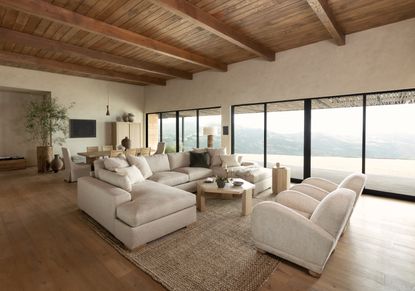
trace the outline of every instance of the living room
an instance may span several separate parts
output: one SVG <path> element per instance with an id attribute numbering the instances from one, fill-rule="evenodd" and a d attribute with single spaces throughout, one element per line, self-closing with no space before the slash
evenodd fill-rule
<path id="1" fill-rule="evenodd" d="M 300 290 L 414 290 L 414 262 L 415 138 L 413 119 L 415 108 L 415 1 L 282 0 L 278 1 L 52 1 L 0 0 L 0 118 L 2 138 L 0 145 L 0 223 L 1 267 L 0 284 L 4 290 Z M 42 119 L 48 110 L 64 113 L 56 124 L 56 114 L 47 121 L 57 129 L 40 128 L 29 117 L 37 105 L 46 106 L 34 113 Z M 37 133 L 47 132 L 43 142 Z"/>

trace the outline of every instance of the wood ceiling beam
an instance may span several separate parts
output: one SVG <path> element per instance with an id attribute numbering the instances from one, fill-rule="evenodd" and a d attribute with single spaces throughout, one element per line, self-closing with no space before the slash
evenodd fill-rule
<path id="1" fill-rule="evenodd" d="M 327 3 L 327 0 L 307 0 L 309 5 L 320 20 L 321 22 L 338 45 L 345 45 L 345 35 L 340 27 L 336 21 L 332 13 L 330 8 Z"/>
<path id="2" fill-rule="evenodd" d="M 275 61 L 275 52 L 254 41 L 235 29 L 225 24 L 205 11 L 185 0 L 151 0 L 151 2 L 185 19 L 190 21 L 208 31 L 228 41 L 265 59 L 271 61 Z"/>
<path id="3" fill-rule="evenodd" d="M 122 57 L 107 53 L 73 45 L 54 40 L 52 40 L 29 34 L 16 31 L 4 28 L 0 28 L 1 40 L 10 42 L 39 49 L 44 49 L 51 52 L 60 53 L 66 53 L 80 57 L 85 57 L 91 59 L 141 70 L 147 72 L 160 74 L 192 80 L 192 74 L 184 71 L 164 67 L 159 65 L 133 59 Z"/>
<path id="4" fill-rule="evenodd" d="M 184 50 L 162 42 L 116 26 L 111 25 L 105 22 L 94 19 L 72 11 L 49 3 L 41 0 L 0 0 L 0 5 L 23 12 L 76 28 L 109 38 L 114 40 L 152 51 L 160 54 L 198 65 L 204 67 L 222 71 L 227 71 L 227 65 L 219 61 Z"/>
<path id="5" fill-rule="evenodd" d="M 94 68 L 87 66 L 41 58 L 39 58 L 27 55 L 8 52 L 0 51 L 0 64 L 11 66 L 26 67 L 38 70 L 50 71 L 52 72 L 87 77 L 91 78 L 125 82 L 139 85 L 152 84 L 165 85 L 165 80 L 144 76 L 138 76 L 130 74 L 104 70 L 105 69 Z"/>

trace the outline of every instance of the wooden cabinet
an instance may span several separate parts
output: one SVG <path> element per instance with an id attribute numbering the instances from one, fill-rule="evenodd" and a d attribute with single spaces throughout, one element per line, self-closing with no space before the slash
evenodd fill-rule
<path id="1" fill-rule="evenodd" d="M 121 145 L 121 141 L 126 137 L 128 137 L 131 141 L 131 148 L 139 148 L 142 146 L 141 143 L 141 123 L 118 122 L 114 122 L 116 123 L 113 123 L 112 132 L 112 142 L 115 147 L 119 145 Z"/>

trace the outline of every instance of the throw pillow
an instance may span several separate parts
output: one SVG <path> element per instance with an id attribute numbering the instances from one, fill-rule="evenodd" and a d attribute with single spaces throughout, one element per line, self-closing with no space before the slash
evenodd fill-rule
<path id="1" fill-rule="evenodd" d="M 196 153 L 205 153 L 207 152 L 207 148 L 193 148 L 193 150 L 192 151 Z M 208 165 L 212 164 L 211 163 L 211 159 L 209 154 L 208 159 Z"/>
<path id="2" fill-rule="evenodd" d="M 131 182 L 128 176 L 124 176 L 119 174 L 118 173 L 103 169 L 98 169 L 99 175 L 99 179 L 113 185 L 123 189 L 126 191 L 130 192 L 132 189 Z"/>
<path id="3" fill-rule="evenodd" d="M 142 156 L 135 156 L 127 155 L 127 160 L 130 165 L 135 165 L 142 174 L 145 179 L 146 179 L 153 175 L 153 173 L 146 159 Z"/>
<path id="4" fill-rule="evenodd" d="M 235 155 L 220 155 L 220 158 L 222 163 L 222 167 L 225 167 L 225 164 L 228 167 L 238 167 L 242 165 L 238 162 L 238 157 Z"/>
<path id="5" fill-rule="evenodd" d="M 225 155 L 225 149 L 223 148 L 216 148 L 218 149 L 212 148 L 208 148 L 207 150 L 210 156 L 211 160 L 210 166 L 212 167 L 216 167 L 221 165 L 221 162 L 220 155 Z"/>
<path id="6" fill-rule="evenodd" d="M 121 168 L 115 169 L 115 172 L 124 176 L 128 176 L 128 177 L 130 180 L 131 184 L 133 184 L 145 181 L 145 179 L 139 169 L 134 165 L 132 165 L 132 166 L 124 168 Z"/>
<path id="7" fill-rule="evenodd" d="M 105 169 L 111 171 L 115 171 L 115 169 L 120 168 L 128 167 L 129 165 L 125 157 L 126 156 L 121 155 L 117 157 L 105 158 L 104 161 L 104 165 Z"/>
<path id="8" fill-rule="evenodd" d="M 198 167 L 209 168 L 208 161 L 209 154 L 206 152 L 202 153 L 190 152 L 190 167 Z"/>

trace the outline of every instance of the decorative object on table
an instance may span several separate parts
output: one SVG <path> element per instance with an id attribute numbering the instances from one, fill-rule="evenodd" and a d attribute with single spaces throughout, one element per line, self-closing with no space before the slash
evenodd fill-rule
<path id="1" fill-rule="evenodd" d="M 216 177 L 216 183 L 218 188 L 224 188 L 226 184 L 226 183 L 230 182 L 229 181 L 227 177 Z"/>
<path id="2" fill-rule="evenodd" d="M 122 146 L 126 149 L 130 149 L 131 147 L 131 140 L 127 137 L 125 137 L 121 142 Z"/>
<path id="3" fill-rule="evenodd" d="M 55 153 L 54 158 L 51 163 L 51 167 L 54 172 L 56 173 L 63 168 L 64 163 L 63 162 L 59 155 L 60 154 L 56 154 Z"/>
<path id="4" fill-rule="evenodd" d="M 68 114 L 68 110 L 73 107 L 74 102 L 67 106 L 57 104 L 57 99 L 46 96 L 41 101 L 32 101 L 27 109 L 26 116 L 26 130 L 31 140 L 41 144 L 41 145 L 37 147 L 37 165 L 39 173 L 44 173 L 49 171 L 53 156 L 52 145 L 56 143 L 62 145 L 68 134 L 68 125 L 69 121 Z M 59 134 L 58 138 L 54 137 Z"/>
<path id="5" fill-rule="evenodd" d="M 272 190 L 273 194 L 277 194 L 289 188 L 291 181 L 290 182 L 291 177 L 290 173 L 290 169 L 286 167 L 282 167 L 281 168 L 280 163 L 276 163 L 276 165 L 272 170 Z"/>
<path id="6" fill-rule="evenodd" d="M 234 186 L 238 187 L 243 185 L 245 183 L 243 181 L 239 180 L 235 180 L 232 182 L 233 186 Z"/>
<path id="7" fill-rule="evenodd" d="M 212 126 L 208 127 L 203 127 L 203 135 L 206 136 L 207 136 L 207 147 L 212 149 L 214 140 L 214 135 L 216 135 L 218 134 L 217 129 L 216 127 L 211 127 Z"/>
<path id="8" fill-rule="evenodd" d="M 128 113 L 124 113 L 122 116 L 122 120 L 125 122 L 128 122 Z"/>
<path id="9" fill-rule="evenodd" d="M 135 115 L 131 113 L 129 113 L 127 114 L 128 118 L 129 123 L 130 122 L 134 122 Z"/>
<path id="10" fill-rule="evenodd" d="M 214 181 L 215 180 L 211 177 L 207 177 L 209 178 L 206 178 L 204 182 L 207 183 L 213 183 Z"/>

